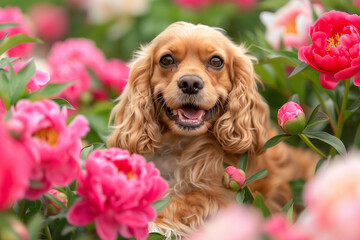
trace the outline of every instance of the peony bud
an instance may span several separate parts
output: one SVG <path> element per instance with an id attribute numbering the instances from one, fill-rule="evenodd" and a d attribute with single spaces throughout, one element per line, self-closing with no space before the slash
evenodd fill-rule
<path id="1" fill-rule="evenodd" d="M 230 166 L 226 168 L 224 172 L 222 181 L 224 186 L 231 191 L 236 192 L 240 190 L 241 188 L 245 186 L 246 180 L 245 172 L 243 170 L 235 168 L 236 167 Z"/>
<path id="2" fill-rule="evenodd" d="M 51 199 L 46 198 L 47 207 L 47 211 L 48 215 L 57 215 L 61 210 L 55 203 L 50 200 Z M 68 203 L 67 195 L 54 189 L 52 189 L 47 192 L 54 196 L 67 207 Z"/>
<path id="3" fill-rule="evenodd" d="M 278 114 L 278 122 L 283 131 L 291 135 L 295 135 L 300 133 L 304 130 L 306 123 L 305 115 L 303 110 L 300 106 L 299 104 L 290 101 L 285 104 L 279 109 Z"/>

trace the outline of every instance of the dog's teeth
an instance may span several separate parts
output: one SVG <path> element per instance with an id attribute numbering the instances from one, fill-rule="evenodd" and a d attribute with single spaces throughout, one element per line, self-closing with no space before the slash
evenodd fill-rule
<path id="1" fill-rule="evenodd" d="M 172 110 L 173 115 L 178 115 L 178 110 Z"/>

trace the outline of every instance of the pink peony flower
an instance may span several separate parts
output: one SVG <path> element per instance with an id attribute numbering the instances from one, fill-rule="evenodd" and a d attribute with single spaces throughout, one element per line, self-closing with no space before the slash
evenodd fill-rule
<path id="1" fill-rule="evenodd" d="M 215 0 L 176 0 L 176 3 L 180 6 L 190 8 L 198 9 L 204 7 L 210 3 L 211 3 Z"/>
<path id="2" fill-rule="evenodd" d="M 8 123 L 17 126 L 21 125 L 23 129 L 21 135 L 26 146 L 31 149 L 35 159 L 31 177 L 32 184 L 29 187 L 26 193 L 26 197 L 32 200 L 36 199 L 42 194 L 48 191 L 52 185 L 64 186 L 71 182 L 75 178 L 77 177 L 80 171 L 80 164 L 81 138 L 89 131 L 88 122 L 83 116 L 77 116 L 67 127 L 67 110 L 65 107 L 61 109 L 57 104 L 49 100 L 38 101 L 33 103 L 28 100 L 20 100 L 11 110 L 12 116 Z"/>
<path id="3" fill-rule="evenodd" d="M 320 168 L 315 177 L 306 184 L 304 190 L 304 199 L 307 209 L 300 217 L 298 221 L 299 225 L 310 234 L 312 240 L 336 240 L 341 239 L 352 240 L 356 240 L 360 239 L 360 227 L 359 229 L 360 218 L 360 153 L 356 152 L 332 161 L 328 164 Z"/>
<path id="4" fill-rule="evenodd" d="M 10 208 L 14 201 L 16 201 L 24 197 L 25 192 L 29 184 L 30 179 L 30 175 L 31 165 L 33 161 L 32 156 L 26 149 L 22 144 L 20 140 L 14 138 L 10 135 L 9 131 L 3 122 L 0 121 L 0 137 L 1 141 L 0 148 L 0 205 L 0 211 Z"/>
<path id="5" fill-rule="evenodd" d="M 353 3 L 355 7 L 359 8 L 360 6 L 360 0 L 353 0 Z"/>
<path id="6" fill-rule="evenodd" d="M 121 93 L 125 87 L 126 86 L 130 68 L 123 62 L 117 59 L 110 59 L 106 64 L 101 73 L 99 77 L 102 82 L 106 85 L 112 87 L 119 93 Z"/>
<path id="7" fill-rule="evenodd" d="M 282 214 L 276 214 L 272 216 L 270 217 L 272 218 L 267 219 L 264 226 L 264 232 L 271 238 L 269 239 L 284 240 L 310 240 L 309 236 L 307 236 L 305 232 L 295 224 L 291 224 L 286 220 L 286 216 Z"/>
<path id="8" fill-rule="evenodd" d="M 46 198 L 46 206 L 43 208 L 47 209 L 47 214 L 50 215 L 56 215 L 61 212 L 61 208 L 59 207 L 53 202 L 48 198 Z M 54 189 L 52 189 L 47 192 L 55 197 L 67 207 L 68 205 L 68 201 L 67 196 L 66 194 Z"/>
<path id="9" fill-rule="evenodd" d="M 284 132 L 294 135 L 302 132 L 306 124 L 306 121 L 304 112 L 300 105 L 294 102 L 290 101 L 285 104 L 279 109 L 277 117 L 279 126 L 281 127 Z"/>
<path id="10" fill-rule="evenodd" d="M 275 49 L 280 49 L 280 43 L 283 42 L 285 49 L 292 49 L 290 47 L 299 48 L 308 44 L 309 43 L 308 36 L 308 30 L 313 22 L 311 5 L 309 0 L 291 0 L 285 5 L 276 12 L 275 13 L 267 12 L 263 12 L 260 14 L 260 18 L 263 23 L 266 27 L 266 34 L 265 36 L 270 45 Z"/>
<path id="11" fill-rule="evenodd" d="M 6 108 L 4 103 L 2 99 L 0 97 L 0 119 L 1 121 L 3 117 L 6 113 Z"/>
<path id="12" fill-rule="evenodd" d="M 27 24 L 23 15 L 20 9 L 17 7 L 6 6 L 5 8 L 0 8 L 0 24 L 3 23 L 7 23 L 12 22 L 18 24 L 18 26 L 5 28 L 5 29 L 0 30 L 0 38 L 4 36 L 7 32 L 9 32 L 8 37 L 21 33 L 28 35 L 32 35 L 31 32 L 30 28 Z M 29 56 L 35 44 L 31 43 L 23 43 L 12 48 L 7 52 L 10 57 L 22 57 L 24 58 Z"/>
<path id="13" fill-rule="evenodd" d="M 354 83 L 356 86 L 360 86 L 360 57 L 359 53 L 360 37 L 360 16 L 356 15 L 351 15 L 347 13 L 338 11 L 330 11 L 321 16 L 310 29 L 310 36 L 312 40 L 312 44 L 309 46 L 305 46 L 299 49 L 298 56 L 301 61 L 308 63 L 311 67 L 320 72 L 320 82 L 323 87 L 328 89 L 332 89 L 338 84 L 340 80 L 354 77 Z"/>
<path id="14" fill-rule="evenodd" d="M 198 232 L 188 238 L 187 240 L 217 240 L 221 239 L 232 240 L 257 240 L 261 238 L 262 218 L 258 214 L 258 213 L 241 205 L 235 205 L 219 211 L 217 215 L 207 221 L 202 229 Z"/>
<path id="15" fill-rule="evenodd" d="M 86 225 L 94 221 L 97 233 L 101 239 L 108 240 L 116 239 L 118 231 L 125 238 L 135 237 L 141 239 L 145 239 L 148 234 L 148 222 L 155 220 L 156 213 L 151 203 L 161 198 L 167 189 L 167 184 L 165 180 L 161 178 L 158 170 L 154 167 L 153 163 L 146 163 L 145 159 L 141 156 L 136 154 L 130 155 L 128 151 L 115 148 L 107 150 L 96 150 L 92 152 L 86 161 L 85 166 L 86 172 L 83 172 L 78 179 L 77 194 L 83 198 L 76 202 L 70 209 L 67 217 L 69 222 L 74 225 Z"/>
<path id="16" fill-rule="evenodd" d="M 231 191 L 236 192 L 240 190 L 246 183 L 246 176 L 244 171 L 235 167 L 231 166 L 227 166 L 229 167 L 225 168 L 222 181 L 224 186 Z"/>
<path id="17" fill-rule="evenodd" d="M 82 93 L 90 89 L 91 77 L 89 74 L 87 69 L 92 70 L 95 74 L 99 76 L 103 70 L 106 60 L 103 54 L 95 45 L 91 40 L 80 38 L 74 38 L 61 42 L 55 43 L 49 53 L 48 60 L 47 62 L 50 69 L 51 78 L 51 82 L 57 83 L 61 83 L 74 81 L 76 82 L 63 91 L 60 96 L 66 99 L 72 104 L 76 105 Z"/>
<path id="18" fill-rule="evenodd" d="M 35 73 L 30 80 L 26 85 L 27 90 L 29 93 L 39 89 L 46 85 L 50 80 L 50 78 L 49 73 L 41 70 L 36 70 Z M 12 67 L 14 71 L 15 75 L 16 74 L 30 62 L 28 60 L 26 63 L 22 63 L 21 61 L 17 61 Z M 10 69 L 9 68 L 7 65 L 3 68 L 6 70 Z"/>
<path id="19" fill-rule="evenodd" d="M 56 6 L 48 3 L 37 3 L 39 4 L 32 5 L 28 12 L 28 14 L 35 26 L 35 30 L 40 38 L 45 41 L 52 42 L 61 39 L 65 36 L 68 31 L 69 25 L 69 17 L 66 11 L 63 7 Z"/>

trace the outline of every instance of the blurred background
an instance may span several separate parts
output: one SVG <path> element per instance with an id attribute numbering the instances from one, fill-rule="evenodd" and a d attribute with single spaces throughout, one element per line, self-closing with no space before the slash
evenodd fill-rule
<path id="1" fill-rule="evenodd" d="M 69 44 L 71 39 L 82 39 L 75 48 L 84 50 L 77 55 L 81 55 L 88 72 L 82 81 L 83 85 L 77 85 L 80 80 L 75 77 L 67 79 L 77 81 L 70 92 L 63 93 L 61 97 L 67 100 L 89 119 L 93 131 L 88 137 L 90 142 L 103 141 L 108 133 L 108 121 L 109 113 L 114 105 L 114 100 L 121 92 L 126 83 L 128 71 L 126 64 L 131 60 L 133 52 L 141 45 L 149 42 L 170 24 L 177 21 L 184 21 L 203 24 L 222 28 L 235 43 L 245 43 L 251 54 L 256 56 L 259 60 L 255 67 L 257 73 L 265 84 L 259 89 L 270 106 L 272 120 L 276 121 L 277 110 L 284 104 L 291 95 L 298 94 L 304 110 L 308 111 L 318 104 L 315 88 L 320 88 L 318 81 L 318 73 L 314 72 L 289 78 L 291 71 L 298 65 L 297 50 L 302 45 L 310 44 L 306 30 L 301 30 L 306 39 L 300 44 L 288 44 L 284 36 L 289 33 L 300 33 L 300 27 L 307 28 L 324 12 L 334 9 L 351 13 L 359 14 L 360 0 L 209 0 L 46 0 L 1 0 L 0 8 L 5 9 L 17 6 L 25 16 L 25 21 L 28 26 L 28 34 L 42 40 L 44 44 L 36 44 L 26 57 L 36 58 L 37 67 L 50 72 L 50 81 L 55 83 L 64 82 L 64 69 L 57 68 L 70 58 L 62 58 L 66 51 L 65 43 Z M 359 114 L 353 114 L 347 121 L 346 135 L 350 142 L 353 138 L 354 128 L 358 126 Z M 288 16 L 280 30 L 273 26 L 274 18 L 280 14 Z M 359 89 L 352 86 L 350 102 L 359 96 Z M 340 94 L 344 91 L 340 85 L 331 94 Z M 327 104 L 334 109 L 334 103 L 325 99 Z M 331 130 L 329 125 L 323 124 L 321 128 Z M 291 4 L 294 10 L 287 12 Z M 59 43 L 64 43 L 61 48 Z M 6 22 L 3 18 L 0 22 Z M 294 62 L 288 61 L 293 58 Z"/>

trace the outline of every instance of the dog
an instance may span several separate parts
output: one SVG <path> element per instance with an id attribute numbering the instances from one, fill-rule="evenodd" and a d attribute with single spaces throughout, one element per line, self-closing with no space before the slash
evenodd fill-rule
<path id="1" fill-rule="evenodd" d="M 254 57 L 248 55 L 244 45 L 235 45 L 220 29 L 183 22 L 176 22 L 169 26 L 150 43 L 138 51 L 130 71 L 128 83 L 111 114 L 115 124 L 114 130 L 107 140 L 108 147 L 119 147 L 144 156 L 158 167 L 163 177 L 167 179 L 170 187 L 167 195 L 172 197 L 169 205 L 160 212 L 152 227 L 169 238 L 173 235 L 179 238 L 189 235 L 201 226 L 207 218 L 213 215 L 220 209 L 227 206 L 235 201 L 235 194 L 225 189 L 221 181 L 224 171 L 223 162 L 237 167 L 239 159 L 242 154 L 248 153 L 248 163 L 246 175 L 250 176 L 259 170 L 268 169 L 268 175 L 264 178 L 248 185 L 252 193 L 258 192 L 262 195 L 271 212 L 279 212 L 291 198 L 291 191 L 287 181 L 300 177 L 307 178 L 314 174 L 315 164 L 313 153 L 290 147 L 282 143 L 264 152 L 261 148 L 269 138 L 277 134 L 277 130 L 270 124 L 268 107 L 257 89 L 257 79 L 253 65 Z"/>

